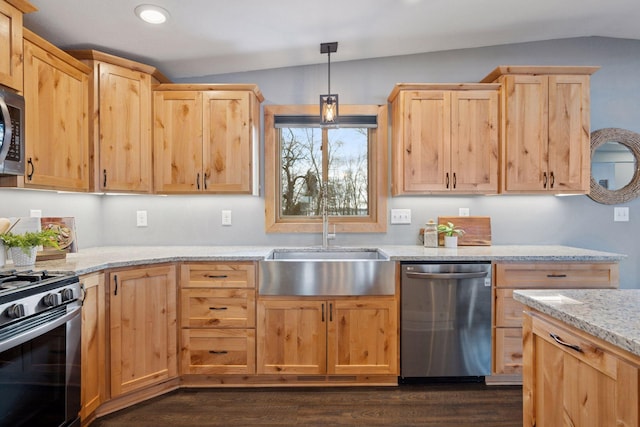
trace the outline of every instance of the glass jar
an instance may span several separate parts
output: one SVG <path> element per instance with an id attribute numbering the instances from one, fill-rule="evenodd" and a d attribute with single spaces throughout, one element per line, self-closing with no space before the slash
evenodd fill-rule
<path id="1" fill-rule="evenodd" d="M 429 220 L 425 225 L 423 239 L 424 247 L 438 247 L 438 239 L 437 224 L 433 220 Z"/>

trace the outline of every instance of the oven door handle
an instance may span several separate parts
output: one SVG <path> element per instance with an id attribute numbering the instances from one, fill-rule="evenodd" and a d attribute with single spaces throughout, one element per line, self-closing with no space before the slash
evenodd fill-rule
<path id="1" fill-rule="evenodd" d="M 24 332 L 8 338 L 0 343 L 0 353 L 22 344 L 47 333 L 65 324 L 81 314 L 81 305 L 73 308 L 63 315 L 43 324 L 39 325 Z"/>
<path id="2" fill-rule="evenodd" d="M 2 114 L 4 123 L 4 135 L 0 143 L 0 163 L 2 163 L 5 159 L 9 150 L 12 136 L 13 128 L 9 110 L 5 101 L 1 95 L 0 98 L 0 110 Z"/>
<path id="3" fill-rule="evenodd" d="M 422 273 L 416 272 L 406 273 L 408 278 L 425 279 L 460 279 L 483 278 L 488 276 L 488 272 L 484 271 L 482 272 L 456 273 Z"/>

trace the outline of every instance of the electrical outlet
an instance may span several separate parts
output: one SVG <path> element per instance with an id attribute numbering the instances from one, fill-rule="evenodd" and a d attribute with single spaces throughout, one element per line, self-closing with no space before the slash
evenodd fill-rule
<path id="1" fill-rule="evenodd" d="M 468 217 L 469 215 L 469 208 L 459 208 L 459 216 L 464 217 Z"/>
<path id="2" fill-rule="evenodd" d="M 629 220 L 629 207 L 614 207 L 614 222 L 628 222 Z"/>
<path id="3" fill-rule="evenodd" d="M 42 216 L 42 210 L 40 209 L 30 209 L 30 217 L 41 218 Z"/>
<path id="4" fill-rule="evenodd" d="M 138 210 L 136 213 L 136 223 L 137 227 L 146 227 L 148 226 L 147 217 L 147 211 L 145 210 Z"/>
<path id="5" fill-rule="evenodd" d="M 221 213 L 221 222 L 223 226 L 231 226 L 232 224 L 232 211 L 230 210 L 222 210 Z"/>
<path id="6" fill-rule="evenodd" d="M 411 209 L 391 209 L 391 224 L 411 224 Z"/>

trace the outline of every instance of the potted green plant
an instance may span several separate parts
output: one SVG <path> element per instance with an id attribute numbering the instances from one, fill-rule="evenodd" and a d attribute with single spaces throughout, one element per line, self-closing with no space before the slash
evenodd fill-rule
<path id="1" fill-rule="evenodd" d="M 438 224 L 438 232 L 444 234 L 444 246 L 448 248 L 453 248 L 457 247 L 458 241 L 458 237 L 464 235 L 465 231 L 461 228 L 455 225 L 451 222 L 447 222 L 446 224 Z"/>
<path id="2" fill-rule="evenodd" d="M 58 231 L 50 229 L 38 231 L 28 231 L 22 234 L 5 233 L 0 235 L 0 240 L 9 250 L 15 266 L 29 266 L 35 264 L 35 262 L 38 246 L 44 246 L 53 247 L 59 249 L 57 239 Z"/>

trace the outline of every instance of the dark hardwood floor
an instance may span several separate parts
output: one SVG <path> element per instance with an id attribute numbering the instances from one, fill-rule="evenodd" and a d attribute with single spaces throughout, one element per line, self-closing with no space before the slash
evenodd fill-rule
<path id="1" fill-rule="evenodd" d="M 403 385 L 396 387 L 302 388 L 219 389 L 183 389 L 158 397 L 96 420 L 90 427 L 111 427 L 130 426 L 141 427 L 258 426 L 492 426 L 522 426 L 522 388 L 517 386 L 488 386 L 476 383 Z"/>

